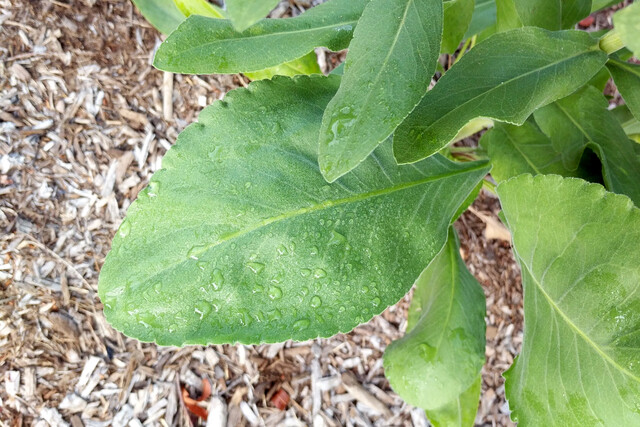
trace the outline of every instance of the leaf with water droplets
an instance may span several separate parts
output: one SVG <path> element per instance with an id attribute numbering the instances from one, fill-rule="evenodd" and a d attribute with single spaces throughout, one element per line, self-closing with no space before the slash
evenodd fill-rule
<path id="1" fill-rule="evenodd" d="M 460 425 L 444 423 L 445 419 L 453 418 L 466 420 L 462 425 L 472 425 L 477 410 L 480 390 L 477 384 L 485 357 L 485 300 L 482 288 L 468 270 L 459 253 L 459 247 L 455 231 L 451 228 L 447 244 L 421 275 L 416 284 L 416 288 L 409 311 L 406 337 L 393 342 L 387 349 L 384 356 L 385 374 L 394 390 L 408 403 L 425 409 L 432 420 L 442 420 L 444 425 Z M 452 412 L 457 413 L 456 417 L 451 416 Z"/>
<path id="2" fill-rule="evenodd" d="M 443 20 L 443 0 L 372 0 L 365 8 L 354 34 L 354 38 L 350 45 L 341 86 L 337 93 L 325 110 L 319 137 L 319 160 L 320 168 L 327 181 L 332 182 L 357 166 L 381 143 L 390 136 L 395 129 L 414 108 L 425 94 L 435 70 L 441 44 Z"/>
<path id="3" fill-rule="evenodd" d="M 640 425 L 640 248 L 640 212 L 627 197 L 606 192 L 602 186 L 573 178 L 563 178 L 553 175 L 522 175 L 499 185 L 497 189 L 506 219 L 512 234 L 515 256 L 521 268 L 524 292 L 524 334 L 522 352 L 506 374 L 506 393 L 513 420 L 521 425 L 574 425 L 633 426 Z"/>
<path id="4" fill-rule="evenodd" d="M 317 166 L 317 137 L 323 110 L 338 89 L 340 77 L 315 76 L 254 82 L 246 89 L 237 89 L 201 112 L 198 122 L 184 130 L 153 177 L 158 195 L 151 197 L 143 191 L 127 212 L 128 234 L 118 233 L 100 275 L 99 288 L 108 321 L 121 331 L 140 340 L 169 345 L 239 342 L 251 343 L 301 340 L 347 332 L 399 300 L 445 243 L 447 229 L 455 212 L 488 170 L 486 163 L 452 163 L 440 155 L 412 166 L 396 166 L 389 143 L 383 144 L 353 172 L 328 186 Z M 159 282 L 161 292 L 145 292 Z M 272 133 L 273 123 L 279 123 L 279 131 Z M 215 150 L 215 161 L 208 155 Z"/>

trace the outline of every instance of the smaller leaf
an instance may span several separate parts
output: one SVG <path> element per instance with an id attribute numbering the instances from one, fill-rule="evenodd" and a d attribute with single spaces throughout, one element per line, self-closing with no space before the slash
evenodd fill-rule
<path id="1" fill-rule="evenodd" d="M 522 27 L 523 25 L 515 6 L 514 0 L 496 0 L 497 14 L 496 32 L 502 32 Z"/>
<path id="2" fill-rule="evenodd" d="M 357 166 L 381 143 L 386 140 L 407 115 L 412 111 L 426 92 L 434 72 L 439 55 L 442 34 L 443 8 L 442 0 L 372 0 L 365 9 L 354 33 L 354 38 L 349 47 L 342 83 L 338 92 L 325 111 L 319 138 L 319 163 L 323 176 L 331 183 Z"/>
<path id="3" fill-rule="evenodd" d="M 611 58 L 606 65 L 616 85 L 626 104 L 635 117 L 640 120 L 640 65 L 624 62 L 615 58 Z"/>
<path id="4" fill-rule="evenodd" d="M 464 38 L 468 38 L 481 33 L 495 25 L 496 21 L 496 4 L 495 0 L 475 0 L 475 6 L 470 24 Z"/>
<path id="5" fill-rule="evenodd" d="M 384 359 L 385 374 L 393 388 L 409 403 L 427 410 L 428 415 L 434 409 L 442 418 L 450 405 L 454 403 L 471 388 L 475 396 L 465 396 L 465 413 L 473 409 L 474 415 L 478 404 L 479 390 L 474 387 L 484 362 L 485 338 L 485 299 L 481 286 L 468 271 L 459 253 L 459 247 L 455 231 L 451 228 L 447 244 L 444 248 L 419 277 L 409 313 L 407 334 L 403 338 L 392 343 L 385 352 Z"/>
<path id="6" fill-rule="evenodd" d="M 302 75 L 321 74 L 322 72 L 317 61 L 317 54 L 313 51 L 298 59 L 261 71 L 245 73 L 246 76 L 255 81 L 256 80 L 269 79 L 277 75 L 288 76 Z"/>
<path id="7" fill-rule="evenodd" d="M 452 54 L 457 50 L 469 27 L 474 12 L 475 0 L 451 0 L 444 2 L 444 22 L 441 52 Z"/>
<path id="8" fill-rule="evenodd" d="M 526 26 L 534 26 L 544 28 L 551 30 L 556 30 L 572 28 L 574 24 L 590 14 L 592 5 L 592 0 L 513 0 L 522 22 Z"/>
<path id="9" fill-rule="evenodd" d="M 613 19 L 615 29 L 625 45 L 627 47 L 633 52 L 636 58 L 640 58 L 640 3 L 636 2 L 615 13 Z"/>
<path id="10" fill-rule="evenodd" d="M 217 18 L 224 18 L 222 11 L 217 7 L 210 3 L 206 0 L 173 0 L 175 4 L 185 17 L 193 15 L 199 15 Z"/>
<path id="11" fill-rule="evenodd" d="M 164 34 L 169 34 L 177 28 L 184 19 L 184 16 L 176 6 L 172 0 L 132 0 L 134 4 L 140 12 L 150 24 Z"/>
<path id="12" fill-rule="evenodd" d="M 226 10 L 229 18 L 232 22 L 237 31 L 243 31 L 263 18 L 273 9 L 278 5 L 279 0 L 225 0 Z"/>

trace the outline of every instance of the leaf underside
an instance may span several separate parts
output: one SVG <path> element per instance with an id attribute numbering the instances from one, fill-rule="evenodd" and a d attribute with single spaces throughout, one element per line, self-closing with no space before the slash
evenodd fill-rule
<path id="1" fill-rule="evenodd" d="M 394 133 L 394 153 L 399 163 L 410 163 L 432 155 L 445 147 L 468 122 L 478 117 L 484 117 L 513 124 L 521 125 L 534 110 L 572 93 L 583 85 L 604 66 L 608 56 L 603 52 L 597 50 L 597 41 L 584 32 L 574 31 L 550 32 L 539 28 L 527 27 L 496 34 L 481 43 L 462 57 L 438 82 Z"/>
<path id="2" fill-rule="evenodd" d="M 163 160 L 163 166 L 129 210 L 100 274 L 99 291 L 110 324 L 132 337 L 165 345 L 243 342 L 247 343 L 280 342 L 288 339 L 303 340 L 345 332 L 366 321 L 400 299 L 446 241 L 447 228 L 454 214 L 488 169 L 485 163 L 455 164 L 439 156 L 411 167 L 396 166 L 388 143 L 381 146 L 361 166 L 331 186 L 326 183 L 317 166 L 317 136 L 323 111 L 339 86 L 339 76 L 293 78 L 276 77 L 229 93 L 225 98 L 202 111 L 198 122 L 185 129 Z"/>
<path id="3" fill-rule="evenodd" d="M 427 410 L 427 415 L 442 419 L 448 418 L 454 413 L 465 418 L 474 418 L 478 406 L 479 390 L 476 385 L 485 357 L 485 298 L 481 286 L 469 272 L 459 253 L 459 247 L 455 231 L 451 228 L 447 244 L 421 275 L 417 282 L 409 313 L 407 332 L 403 338 L 393 342 L 385 351 L 384 359 L 385 375 L 393 388 L 406 402 Z"/>
<path id="4" fill-rule="evenodd" d="M 640 212 L 627 197 L 606 192 L 600 185 L 587 183 L 581 180 L 550 175 L 522 175 L 499 185 L 498 192 L 506 219 L 513 236 L 514 251 L 523 275 L 525 321 L 523 347 L 520 355 L 506 374 L 506 393 L 513 420 L 521 425 L 586 425 L 623 426 L 640 425 L 640 280 Z"/>
<path id="5" fill-rule="evenodd" d="M 443 8 L 442 0 L 372 0 L 366 7 L 354 33 L 354 38 L 349 47 L 342 84 L 336 95 L 325 111 L 319 138 L 319 162 L 322 173 L 328 181 L 332 182 L 355 167 L 386 139 L 419 102 L 426 92 L 436 67 L 442 36 Z"/>

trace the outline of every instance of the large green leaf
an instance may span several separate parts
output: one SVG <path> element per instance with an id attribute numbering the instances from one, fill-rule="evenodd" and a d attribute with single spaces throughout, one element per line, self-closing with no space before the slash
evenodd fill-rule
<path id="1" fill-rule="evenodd" d="M 603 167 L 604 182 L 610 191 L 628 195 L 635 203 L 640 204 L 640 160 L 635 153 L 635 143 L 630 141 L 619 123 L 609 110 L 606 98 L 594 87 L 587 87 L 568 97 L 535 112 L 536 122 L 545 134 L 550 137 L 557 150 L 563 152 L 565 165 L 570 169 L 575 169 L 585 147 L 589 147 L 600 157 Z"/>
<path id="2" fill-rule="evenodd" d="M 476 383 L 485 359 L 485 298 L 481 286 L 468 271 L 460 255 L 458 242 L 454 231 L 450 230 L 448 242 L 440 253 L 423 272 L 418 280 L 410 309 L 407 332 L 404 337 L 391 343 L 385 352 L 384 359 L 385 374 L 394 390 L 409 403 L 427 410 L 427 415 L 433 410 L 451 406 Z M 473 416 L 478 408 L 479 391 L 470 402 L 465 401 L 465 407 L 461 412 L 473 411 Z"/>
<path id="3" fill-rule="evenodd" d="M 346 48 L 351 40 L 354 28 L 368 0 L 332 0 L 313 8 L 295 18 L 262 20 L 243 32 L 237 32 L 229 21 L 198 16 L 191 16 L 172 33 L 160 47 L 155 55 L 154 64 L 159 69 L 181 73 L 205 74 L 214 73 L 235 73 L 260 71 L 304 56 L 316 47 L 324 46 L 332 50 L 340 50 Z"/>
<path id="4" fill-rule="evenodd" d="M 554 30 L 572 28 L 574 24 L 590 14 L 592 6 L 592 0 L 514 0 L 515 5 L 521 20 L 525 26 L 534 26 Z"/>
<path id="5" fill-rule="evenodd" d="M 496 181 L 500 182 L 524 173 L 537 174 L 546 174 L 553 173 L 565 176 L 574 176 L 577 168 L 569 169 L 562 163 L 562 154 L 554 146 L 551 140 L 528 120 L 521 126 L 497 123 L 494 128 L 485 133 L 479 143 L 486 148 L 493 166 L 491 173 Z"/>
<path id="6" fill-rule="evenodd" d="M 615 26 L 615 30 L 619 35 L 626 47 L 631 50 L 636 58 L 640 58 L 640 3 L 636 2 L 615 13 L 613 17 L 613 21 Z"/>
<path id="7" fill-rule="evenodd" d="M 573 178 L 522 175 L 499 185 L 498 192 L 506 219 L 513 236 L 514 252 L 521 268 L 524 291 L 524 339 L 521 353 L 506 375 L 506 393 L 513 420 L 524 426 L 640 426 L 640 247 L 640 212 L 627 197 L 605 192 L 602 186 Z"/>
<path id="8" fill-rule="evenodd" d="M 308 339 L 348 331 L 399 300 L 445 243 L 449 223 L 463 201 L 488 170 L 486 163 L 455 164 L 439 156 L 411 167 L 397 167 L 387 142 L 348 176 L 328 186 L 317 167 L 317 137 L 324 109 L 339 87 L 340 77 L 302 76 L 294 79 L 282 77 L 252 83 L 247 89 L 236 90 L 200 113 L 199 121 L 183 131 L 146 188 L 130 208 L 101 271 L 99 291 L 107 318 L 114 327 L 133 337 L 166 345 L 242 342 L 253 343 Z"/>
<path id="9" fill-rule="evenodd" d="M 372 0 L 365 9 L 354 33 L 354 37 L 349 47 L 342 84 L 335 97 L 329 104 L 324 114 L 319 140 L 319 162 L 321 171 L 327 180 L 331 182 L 353 169 L 387 138 L 415 107 L 425 94 L 435 70 L 439 55 L 442 34 L 443 10 L 442 0 Z"/>
<path id="10" fill-rule="evenodd" d="M 475 0 L 450 0 L 444 2 L 444 23 L 442 39 L 441 52 L 453 54 L 457 50 L 469 27 L 474 12 Z"/>
<path id="11" fill-rule="evenodd" d="M 169 34 L 177 28 L 180 23 L 184 20 L 184 16 L 176 6 L 173 0 L 132 0 L 134 4 L 148 22 L 164 34 Z"/>
<path id="12" fill-rule="evenodd" d="M 476 0 L 471 22 L 465 36 L 467 38 L 480 33 L 495 25 L 496 21 L 496 5 L 495 0 Z"/>
<path id="13" fill-rule="evenodd" d="M 263 18 L 273 9 L 278 5 L 279 0 L 225 0 L 225 6 L 228 17 L 232 22 L 235 28 L 239 31 L 243 31 Z"/>
<path id="14" fill-rule="evenodd" d="M 636 118 L 640 120 L 640 65 L 633 64 L 621 61 L 612 57 L 607 63 L 607 67 L 618 89 L 629 109 L 633 113 Z"/>
<path id="15" fill-rule="evenodd" d="M 493 35 L 470 51 L 444 75 L 396 131 L 394 137 L 394 153 L 399 163 L 410 163 L 432 155 L 447 145 L 468 122 L 478 117 L 483 117 L 519 125 L 536 109 L 572 93 L 589 80 L 606 63 L 607 55 L 597 49 L 597 42 L 584 32 L 572 31 L 551 32 L 536 28 L 521 28 Z"/>

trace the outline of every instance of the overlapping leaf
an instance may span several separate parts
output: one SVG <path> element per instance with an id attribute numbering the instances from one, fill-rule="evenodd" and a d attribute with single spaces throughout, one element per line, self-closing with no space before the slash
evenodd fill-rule
<path id="1" fill-rule="evenodd" d="M 630 141 L 617 120 L 608 109 L 608 102 L 598 90 L 592 87 L 586 87 L 575 94 L 554 103 L 535 112 L 535 120 L 544 133 L 550 137 L 557 150 L 563 153 L 565 166 L 569 169 L 575 169 L 582 155 L 584 148 L 588 146 L 599 156 L 603 166 L 603 175 L 606 186 L 611 191 L 629 196 L 636 204 L 640 205 L 640 160 L 635 152 L 635 143 Z"/>
<path id="2" fill-rule="evenodd" d="M 323 118 L 319 141 L 319 162 L 321 171 L 327 180 L 331 182 L 353 169 L 388 137 L 424 96 L 435 71 L 442 37 L 443 5 L 442 0 L 372 0 L 365 9 L 354 33 L 354 38 L 350 45 L 341 86 L 335 97 L 328 105 Z"/>
<path id="3" fill-rule="evenodd" d="M 316 47 L 324 46 L 332 50 L 339 50 L 348 47 L 356 24 L 368 0 L 332 0 L 313 8 L 295 18 L 262 20 L 243 32 L 237 32 L 229 21 L 198 16 L 191 16 L 173 32 L 159 48 L 154 60 L 154 66 L 163 70 L 184 73 L 202 74 L 219 73 L 235 73 L 260 71 L 304 56 Z"/>
<path id="4" fill-rule="evenodd" d="M 279 0 L 225 0 L 225 5 L 227 14 L 234 26 L 239 31 L 243 31 L 263 18 L 273 9 L 278 5 Z"/>
<path id="5" fill-rule="evenodd" d="M 506 395 L 513 420 L 521 425 L 588 425 L 627 426 L 640 425 L 640 262 L 640 212 L 627 197 L 605 192 L 602 186 L 573 178 L 523 175 L 501 184 L 498 191 L 505 216 L 513 236 L 514 251 L 522 272 L 524 292 L 524 339 L 521 353 L 506 375 Z"/>
<path id="6" fill-rule="evenodd" d="M 164 34 L 169 34 L 178 27 L 180 23 L 184 20 L 184 16 L 176 6 L 173 0 L 132 0 L 134 4 L 145 18 L 147 20 L 156 28 Z"/>
<path id="7" fill-rule="evenodd" d="M 495 0 L 475 0 L 475 5 L 473 15 L 466 34 L 465 33 L 465 38 L 481 33 L 495 25 L 496 21 L 496 5 Z"/>
<path id="8" fill-rule="evenodd" d="M 481 286 L 468 271 L 460 256 L 457 238 L 454 231 L 450 230 L 448 243 L 418 279 L 409 314 L 407 333 L 403 338 L 392 343 L 387 349 L 384 356 L 385 374 L 393 388 L 409 403 L 427 410 L 427 415 L 439 420 L 442 425 L 455 425 L 446 421 L 458 417 L 472 421 L 460 424 L 472 425 L 478 405 L 479 393 L 477 382 L 485 357 L 485 299 Z"/>
<path id="9" fill-rule="evenodd" d="M 251 343 L 309 339 L 350 330 L 400 299 L 444 244 L 451 219 L 465 199 L 487 171 L 486 163 L 456 164 L 438 156 L 410 167 L 396 166 L 388 143 L 381 146 L 351 174 L 328 186 L 317 166 L 317 137 L 324 109 L 339 87 L 340 77 L 316 77 L 280 78 L 252 83 L 249 88 L 236 90 L 200 113 L 199 122 L 187 128 L 163 160 L 163 168 L 154 174 L 148 187 L 140 193 L 115 237 L 100 276 L 99 291 L 108 321 L 129 336 L 166 345 L 236 342 Z"/>
<path id="10" fill-rule="evenodd" d="M 592 0 L 514 0 L 515 7 L 522 22 L 525 26 L 534 26 L 544 28 L 551 30 L 556 30 L 572 28 L 574 24 L 590 14 L 592 6 Z"/>
<path id="11" fill-rule="evenodd" d="M 640 3 L 634 3 L 615 13 L 613 18 L 615 30 L 619 35 L 626 47 L 631 50 L 636 58 L 640 58 Z"/>
<path id="12" fill-rule="evenodd" d="M 441 52 L 453 54 L 457 49 L 465 34 L 469 28 L 475 8 L 475 0 L 450 0 L 444 2 L 444 25 L 443 30 Z"/>
<path id="13" fill-rule="evenodd" d="M 630 63 L 621 61 L 615 58 L 611 58 L 607 63 L 607 67 L 618 89 L 629 109 L 639 121 L 640 119 L 640 65 Z"/>
<path id="14" fill-rule="evenodd" d="M 185 17 L 193 15 L 199 15 L 212 17 L 217 18 L 225 18 L 220 8 L 210 3 L 206 0 L 173 0 L 175 4 Z"/>
<path id="15" fill-rule="evenodd" d="M 597 42 L 586 33 L 575 31 L 551 32 L 536 28 L 521 28 L 494 35 L 471 50 L 440 79 L 433 90 L 429 91 L 416 108 L 398 128 L 394 135 L 394 153 L 399 163 L 410 163 L 432 155 L 445 147 L 468 122 L 477 117 L 484 117 L 519 125 L 536 109 L 568 95 L 582 86 L 598 71 L 602 68 L 608 56 L 597 48 Z"/>

